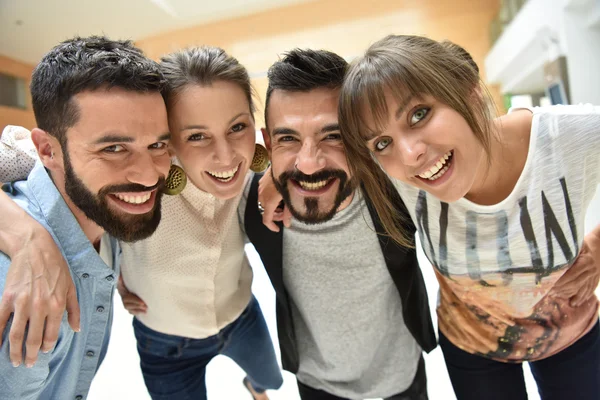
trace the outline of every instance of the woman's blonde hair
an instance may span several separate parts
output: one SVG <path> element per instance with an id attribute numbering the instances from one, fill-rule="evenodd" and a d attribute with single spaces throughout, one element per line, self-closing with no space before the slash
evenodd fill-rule
<path id="1" fill-rule="evenodd" d="M 385 130 L 389 115 L 384 93 L 389 90 L 400 104 L 414 96 L 429 95 L 457 111 L 466 121 L 489 157 L 493 134 L 492 113 L 489 107 L 489 94 L 481 84 L 477 65 L 466 50 L 450 41 L 438 42 L 421 36 L 390 35 L 371 45 L 364 55 L 351 64 L 340 94 L 339 113 L 340 125 L 349 165 L 352 172 L 364 186 L 367 195 L 373 203 L 385 230 L 400 245 L 411 246 L 412 240 L 402 228 L 404 223 L 390 200 L 389 185 L 384 184 L 388 178 L 373 157 L 366 143 L 367 139 Z"/>

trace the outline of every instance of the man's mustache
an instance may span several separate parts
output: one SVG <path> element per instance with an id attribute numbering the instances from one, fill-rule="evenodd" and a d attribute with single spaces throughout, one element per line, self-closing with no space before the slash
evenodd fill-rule
<path id="1" fill-rule="evenodd" d="M 280 174 L 278 178 L 279 182 L 283 183 L 289 180 L 301 181 L 311 183 L 315 183 L 334 178 L 347 179 L 347 174 L 345 171 L 337 169 L 328 169 L 319 171 L 313 174 L 307 175 L 296 169 L 292 170 L 286 171 Z"/>

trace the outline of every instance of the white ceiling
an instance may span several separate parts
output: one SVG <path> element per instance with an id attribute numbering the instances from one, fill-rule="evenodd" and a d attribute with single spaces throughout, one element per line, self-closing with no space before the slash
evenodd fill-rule
<path id="1" fill-rule="evenodd" d="M 140 39 L 160 33 L 209 22 L 231 18 L 298 3 L 307 2 L 311 0 L 0 0 L 0 54 L 33 64 L 37 63 L 48 50 L 61 41 L 76 35 L 85 36 L 93 34 L 103 34 L 116 39 Z"/>

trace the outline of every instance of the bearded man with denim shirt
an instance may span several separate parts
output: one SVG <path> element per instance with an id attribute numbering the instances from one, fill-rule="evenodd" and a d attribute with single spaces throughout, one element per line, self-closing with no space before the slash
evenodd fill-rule
<path id="1" fill-rule="evenodd" d="M 19 206 L 42 225 L 56 242 L 69 266 L 81 312 L 81 330 L 75 334 L 66 318 L 29 318 L 17 312 L 3 331 L 0 361 L 0 398 L 21 399 L 83 399 L 87 396 L 91 382 L 106 352 L 112 320 L 112 299 L 119 272 L 119 251 L 116 240 L 133 241 L 150 236 L 159 224 L 161 191 L 170 163 L 168 148 L 169 134 L 165 106 L 161 94 L 163 79 L 157 64 L 147 58 L 128 41 L 112 41 L 103 37 L 68 39 L 47 53 L 33 72 L 31 87 L 33 107 L 38 127 L 32 131 L 32 139 L 40 159 L 26 180 L 4 185 L 2 189 Z M 55 347 L 39 355 L 37 363 L 13 361 L 21 346 L 13 346 L 12 332 L 22 332 L 27 324 L 26 350 L 39 348 L 45 331 L 52 332 L 60 325 Z M 0 239 L 4 253 L 0 253 L 0 287 L 5 301 L 14 291 L 5 284 L 12 256 L 16 258 L 23 243 L 7 234 Z M 50 285 L 53 277 L 33 276 L 30 281 Z"/>

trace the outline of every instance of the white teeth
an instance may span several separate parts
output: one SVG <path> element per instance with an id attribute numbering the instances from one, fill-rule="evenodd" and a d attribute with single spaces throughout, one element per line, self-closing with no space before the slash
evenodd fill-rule
<path id="1" fill-rule="evenodd" d="M 228 182 L 232 180 L 238 170 L 239 166 L 239 165 L 234 168 L 228 171 L 220 172 L 207 171 L 207 173 L 216 178 L 224 182 Z"/>
<path id="2" fill-rule="evenodd" d="M 150 199 L 151 195 L 151 193 L 150 193 L 140 196 L 130 196 L 118 194 L 115 194 L 116 197 L 125 202 L 132 204 L 142 204 L 146 202 Z"/>
<path id="3" fill-rule="evenodd" d="M 311 182 L 299 181 L 298 182 L 303 189 L 308 190 L 317 190 L 325 186 L 329 182 L 328 180 L 324 180 L 324 181 L 315 182 Z"/>
<path id="4" fill-rule="evenodd" d="M 435 175 L 429 178 L 427 178 L 431 181 L 437 180 L 438 179 L 445 174 L 449 167 L 448 166 L 444 166 L 444 168 L 439 172 Z"/>
<path id="5" fill-rule="evenodd" d="M 419 175 L 418 176 L 424 179 L 434 180 L 438 178 L 433 178 L 442 170 L 444 173 L 447 169 L 447 166 L 445 166 L 448 159 L 452 154 L 452 151 L 450 151 L 445 154 L 427 171 Z"/>

